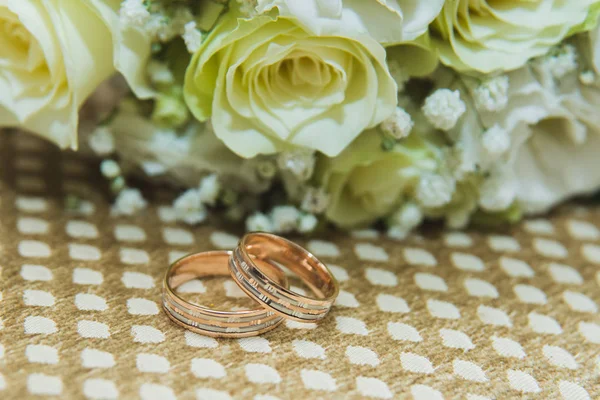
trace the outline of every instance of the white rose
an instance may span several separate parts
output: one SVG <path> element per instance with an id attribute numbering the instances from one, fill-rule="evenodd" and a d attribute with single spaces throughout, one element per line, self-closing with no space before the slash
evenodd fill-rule
<path id="1" fill-rule="evenodd" d="M 143 67 L 150 53 L 149 39 L 139 31 L 120 27 L 118 15 L 120 0 L 82 0 L 65 2 L 30 0 L 0 0 L 0 45 L 2 52 L 0 59 L 0 126 L 19 126 L 32 131 L 54 142 L 63 148 L 77 148 L 78 109 L 99 84 L 117 70 L 121 71 L 139 96 L 149 96 L 151 92 L 145 85 Z"/>
<path id="2" fill-rule="evenodd" d="M 317 35 L 330 35 L 342 32 L 367 32 L 380 43 L 391 44 L 412 40 L 426 32 L 429 24 L 439 13 L 444 3 L 444 0 L 417 1 L 410 0 L 258 0 L 257 12 L 264 12 L 273 8 L 277 8 L 282 16 L 295 17 Z"/>

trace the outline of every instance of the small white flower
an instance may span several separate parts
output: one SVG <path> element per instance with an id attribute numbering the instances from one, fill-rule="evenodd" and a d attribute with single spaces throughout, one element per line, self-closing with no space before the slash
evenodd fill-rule
<path id="1" fill-rule="evenodd" d="M 482 145 L 488 155 L 490 156 L 492 160 L 495 160 L 508 151 L 510 147 L 511 141 L 509 133 L 498 125 L 496 124 L 484 132 L 482 140 Z"/>
<path id="2" fill-rule="evenodd" d="M 469 223 L 472 212 L 472 210 L 466 209 L 459 209 L 457 210 L 451 210 L 446 217 L 446 224 L 448 228 L 453 229 L 464 229 Z"/>
<path id="3" fill-rule="evenodd" d="M 277 206 L 272 209 L 270 216 L 273 223 L 273 227 L 276 232 L 285 233 L 291 232 L 297 229 L 298 225 L 299 219 L 301 215 L 298 209 L 293 206 L 286 205 L 284 206 Z"/>
<path id="4" fill-rule="evenodd" d="M 408 136 L 410 133 L 414 125 L 414 123 L 409 113 L 406 112 L 403 108 L 397 107 L 394 113 L 380 124 L 380 128 L 384 133 L 397 139 L 400 139 Z"/>
<path id="5" fill-rule="evenodd" d="M 310 187 L 307 188 L 302 201 L 301 205 L 301 209 L 309 213 L 319 214 L 325 211 L 329 203 L 329 197 L 323 188 L 318 188 Z"/>
<path id="6" fill-rule="evenodd" d="M 410 231 L 400 226 L 393 226 L 389 227 L 386 233 L 388 237 L 389 238 L 395 240 L 404 240 L 409 235 Z"/>
<path id="7" fill-rule="evenodd" d="M 221 189 L 221 185 L 216 174 L 212 174 L 203 178 L 200 183 L 198 193 L 199 191 L 199 197 L 201 202 L 210 205 L 214 205 L 219 195 Z"/>
<path id="8" fill-rule="evenodd" d="M 579 80 L 582 84 L 586 85 L 590 85 L 594 83 L 596 79 L 596 76 L 594 72 L 590 70 L 586 70 L 588 71 L 583 71 L 579 76 Z"/>
<path id="9" fill-rule="evenodd" d="M 479 189 L 480 194 L 479 203 L 483 210 L 494 212 L 505 210 L 510 207 L 516 197 L 517 193 L 516 187 L 514 179 L 510 179 L 505 173 L 497 172 L 488 177 L 481 185 Z"/>
<path id="10" fill-rule="evenodd" d="M 257 0 L 237 0 L 237 3 L 241 5 L 240 6 L 239 8 L 241 13 L 247 16 L 252 17 L 256 15 Z"/>
<path id="11" fill-rule="evenodd" d="M 562 46 L 559 50 L 558 54 L 554 55 L 550 55 L 545 58 L 543 62 L 544 66 L 552 75 L 555 79 L 559 79 L 574 71 L 578 68 L 576 48 L 572 45 L 568 44 Z"/>
<path id="12" fill-rule="evenodd" d="M 281 169 L 289 171 L 297 178 L 304 181 L 309 179 L 313 174 L 316 159 L 314 151 L 300 149 L 298 150 L 288 151 L 280 153 L 277 159 L 278 164 Z"/>
<path id="13" fill-rule="evenodd" d="M 246 222 L 246 230 L 249 232 L 274 232 L 273 224 L 270 218 L 266 215 L 259 212 L 257 212 L 247 217 Z"/>
<path id="14" fill-rule="evenodd" d="M 434 208 L 443 206 L 447 204 L 451 201 L 453 193 L 455 189 L 455 182 L 449 178 L 434 174 L 427 174 L 422 176 L 416 190 L 416 197 L 420 204 L 426 207 Z"/>
<path id="15" fill-rule="evenodd" d="M 403 204 L 399 209 L 392 214 L 388 222 L 391 227 L 395 227 L 399 230 L 404 230 L 408 232 L 415 228 L 422 222 L 423 218 L 423 214 L 419 206 L 412 202 L 408 202 Z"/>
<path id="16" fill-rule="evenodd" d="M 458 142 L 452 147 L 448 148 L 445 153 L 447 165 L 453 176 L 457 181 L 462 181 L 477 170 L 477 166 L 478 158 L 476 153 L 468 150 L 462 142 Z"/>
<path id="17" fill-rule="evenodd" d="M 94 130 L 94 132 L 90 135 L 88 139 L 88 143 L 90 147 L 97 155 L 102 156 L 106 156 L 114 153 L 115 149 L 114 139 L 113 135 L 111 131 L 108 127 L 104 126 L 100 126 Z"/>
<path id="18" fill-rule="evenodd" d="M 195 21 L 190 21 L 185 24 L 184 28 L 184 32 L 182 37 L 189 52 L 193 54 L 197 52 L 200 47 L 202 43 L 203 37 L 201 32 L 197 29 Z"/>
<path id="19" fill-rule="evenodd" d="M 204 221 L 207 216 L 206 210 L 201 200 L 199 190 L 195 189 L 189 189 L 178 197 L 173 203 L 173 207 L 175 211 L 176 218 L 191 225 L 194 225 Z"/>
<path id="20" fill-rule="evenodd" d="M 147 70 L 151 81 L 156 84 L 163 85 L 169 85 L 174 83 L 174 77 L 172 73 L 167 64 L 156 60 L 153 60 L 148 63 Z"/>
<path id="21" fill-rule="evenodd" d="M 140 165 L 142 169 L 146 174 L 147 175 L 151 177 L 158 176 L 164 174 L 167 170 L 167 168 L 162 164 L 158 162 L 154 161 L 141 161 Z"/>
<path id="22" fill-rule="evenodd" d="M 473 94 L 476 107 L 481 110 L 490 111 L 499 111 L 505 108 L 508 102 L 509 77 L 506 75 L 501 75 L 486 80 L 473 90 Z"/>
<path id="23" fill-rule="evenodd" d="M 445 88 L 436 90 L 434 93 L 427 97 L 422 108 L 424 114 L 427 119 L 435 128 L 447 131 L 453 128 L 456 124 L 459 118 L 463 115 L 466 110 L 466 105 L 461 99 L 459 90 L 453 91 Z"/>
<path id="24" fill-rule="evenodd" d="M 398 60 L 392 59 L 387 59 L 387 63 L 390 74 L 396 83 L 398 88 L 398 93 L 403 92 L 406 84 L 410 78 L 410 76 L 404 72 L 404 71 Z"/>
<path id="25" fill-rule="evenodd" d="M 150 19 L 150 13 L 144 4 L 143 0 L 125 0 L 121 3 L 120 14 L 120 22 L 122 27 L 133 26 L 143 28 L 148 20 Z"/>
<path id="26" fill-rule="evenodd" d="M 300 219 L 298 223 L 298 232 L 303 233 L 309 233 L 313 231 L 315 231 L 314 230 L 318 224 L 318 220 L 316 216 L 312 214 L 304 214 Z"/>
<path id="27" fill-rule="evenodd" d="M 114 208 L 114 212 L 120 215 L 126 215 L 131 216 L 142 210 L 147 207 L 147 202 L 143 197 L 138 189 L 126 188 L 121 191 L 117 197 L 115 201 Z"/>
<path id="28" fill-rule="evenodd" d="M 120 175 L 121 174 L 121 170 L 117 162 L 113 160 L 108 159 L 101 162 L 100 169 L 103 176 L 109 179 L 113 179 Z"/>

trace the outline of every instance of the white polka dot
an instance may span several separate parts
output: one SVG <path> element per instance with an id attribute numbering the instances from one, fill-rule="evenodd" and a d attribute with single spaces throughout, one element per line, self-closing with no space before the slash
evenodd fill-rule
<path id="1" fill-rule="evenodd" d="M 73 272 L 73 283 L 77 284 L 86 285 L 99 285 L 103 283 L 103 276 L 100 272 L 85 268 L 75 268 Z"/>
<path id="2" fill-rule="evenodd" d="M 563 298 L 565 301 L 573 311 L 595 313 L 599 310 L 595 302 L 588 297 L 581 293 L 570 291 L 565 291 L 563 294 Z"/>
<path id="3" fill-rule="evenodd" d="M 349 277 L 347 271 L 343 268 L 336 265 L 332 265 L 330 264 L 329 263 L 328 268 L 334 276 L 339 282 L 343 282 L 348 281 Z"/>
<path id="4" fill-rule="evenodd" d="M 24 325 L 24 330 L 26 334 L 50 334 L 54 333 L 58 331 L 56 324 L 53 320 L 45 317 L 35 316 L 30 316 L 25 318 Z"/>
<path id="5" fill-rule="evenodd" d="M 165 242 L 171 245 L 190 245 L 194 243 L 194 237 L 192 233 L 186 230 L 181 229 L 177 228 L 163 228 L 163 238 Z"/>
<path id="6" fill-rule="evenodd" d="M 313 370 L 302 369 L 300 374 L 303 383 L 306 388 L 311 390 L 334 391 L 337 389 L 337 385 L 335 379 L 327 373 L 321 371 Z"/>
<path id="7" fill-rule="evenodd" d="M 166 386 L 155 384 L 149 383 L 145 383 L 140 386 L 139 396 L 143 400 L 176 400 L 176 397 L 172 389 Z"/>
<path id="8" fill-rule="evenodd" d="M 554 240 L 547 239 L 541 238 L 534 238 L 533 245 L 535 249 L 540 255 L 551 258 L 566 258 L 568 254 L 567 249 L 560 243 Z"/>
<path id="9" fill-rule="evenodd" d="M 549 221 L 541 219 L 536 219 L 538 220 L 533 220 L 525 221 L 524 226 L 525 230 L 531 233 L 535 234 L 546 235 L 550 235 L 554 234 L 554 227 Z"/>
<path id="10" fill-rule="evenodd" d="M 541 391 L 541 390 L 536 380 L 530 375 L 524 372 L 516 370 L 507 370 L 507 376 L 510 386 L 515 390 L 525 393 L 537 393 Z"/>
<path id="11" fill-rule="evenodd" d="M 170 251 L 169 254 L 169 262 L 170 264 L 180 259 L 189 254 L 189 252 L 179 251 Z"/>
<path id="12" fill-rule="evenodd" d="M 473 278 L 469 278 L 464 281 L 464 285 L 467 291 L 471 296 L 482 297 L 498 298 L 499 294 L 496 288 L 488 282 L 478 279 Z"/>
<path id="13" fill-rule="evenodd" d="M 81 353 L 81 360 L 83 368 L 112 368 L 115 364 L 115 360 L 112 354 L 102 351 L 94 349 L 89 348 L 85 348 Z"/>
<path id="14" fill-rule="evenodd" d="M 319 240 L 312 240 L 308 242 L 307 247 L 310 252 L 317 256 L 332 257 L 337 257 L 341 255 L 339 248 L 333 243 L 325 241 Z"/>
<path id="15" fill-rule="evenodd" d="M 167 223 L 175 222 L 177 218 L 177 216 L 176 212 L 174 208 L 169 206 L 159 206 L 157 210 L 157 213 L 161 221 Z"/>
<path id="16" fill-rule="evenodd" d="M 492 336 L 492 345 L 494 349 L 500 356 L 505 357 L 512 357 L 522 359 L 526 357 L 526 354 L 523 349 L 521 345 L 517 342 L 507 338 Z"/>
<path id="17" fill-rule="evenodd" d="M 397 278 L 394 273 L 389 271 L 377 268 L 367 268 L 365 272 L 365 277 L 371 284 L 376 285 L 392 287 L 397 285 Z"/>
<path id="18" fill-rule="evenodd" d="M 368 335 L 369 332 L 366 327 L 365 323 L 361 320 L 355 318 L 349 317 L 344 317 L 338 316 L 334 319 L 336 319 L 336 328 L 341 332 L 347 334 Z"/>
<path id="19" fill-rule="evenodd" d="M 155 302 L 146 299 L 140 298 L 132 298 L 127 300 L 127 307 L 129 314 L 136 315 L 155 315 L 159 313 L 158 307 Z"/>
<path id="20" fill-rule="evenodd" d="M 30 281 L 48 281 L 52 280 L 53 276 L 52 272 L 45 266 L 24 264 L 21 268 L 20 274 L 23 279 Z"/>
<path id="21" fill-rule="evenodd" d="M 232 249 L 236 247 L 239 241 L 239 237 L 225 232 L 217 231 L 211 232 L 210 239 L 211 243 L 217 248 L 222 249 Z"/>
<path id="22" fill-rule="evenodd" d="M 389 257 L 385 250 L 381 247 L 373 245 L 369 243 L 357 243 L 354 247 L 355 252 L 359 259 L 367 261 L 383 262 L 387 262 L 389 259 Z"/>
<path id="23" fill-rule="evenodd" d="M 128 288 L 143 289 L 150 289 L 154 287 L 154 281 L 152 277 L 146 274 L 135 272 L 124 272 L 121 280 L 124 285 Z"/>
<path id="24" fill-rule="evenodd" d="M 410 308 L 405 300 L 399 297 L 394 296 L 385 294 L 379 294 L 376 300 L 377 304 L 381 311 L 387 312 L 402 313 L 406 313 L 410 312 Z"/>
<path id="25" fill-rule="evenodd" d="M 304 340 L 293 340 L 292 344 L 295 351 L 298 356 L 309 359 L 311 358 L 324 359 L 326 358 L 325 349 L 321 346 L 313 342 Z"/>
<path id="26" fill-rule="evenodd" d="M 364 229 L 360 230 L 353 230 L 350 232 L 352 237 L 356 239 L 370 239 L 374 240 L 378 238 L 379 237 L 379 233 L 377 230 L 373 229 Z"/>
<path id="27" fill-rule="evenodd" d="M 471 362 L 463 360 L 455 359 L 453 363 L 454 374 L 466 380 L 477 382 L 486 382 L 489 380 L 482 369 L 478 366 Z"/>
<path id="28" fill-rule="evenodd" d="M 356 346 L 348 346 L 345 353 L 349 360 L 352 364 L 363 365 L 375 367 L 375 366 L 379 365 L 380 361 L 376 353 L 370 349 L 364 347 Z"/>
<path id="29" fill-rule="evenodd" d="M 543 349 L 543 353 L 550 363 L 556 366 L 573 370 L 578 368 L 577 362 L 571 354 L 562 348 L 555 346 L 544 345 Z"/>
<path id="30" fill-rule="evenodd" d="M 82 244 L 78 244 L 70 243 L 69 246 L 69 255 L 72 259 L 76 260 L 91 261 L 95 261 L 100 260 L 101 256 L 100 250 L 96 247 L 90 245 Z"/>
<path id="31" fill-rule="evenodd" d="M 286 327 L 290 329 L 304 329 L 311 330 L 316 328 L 318 326 L 314 323 L 306 323 L 290 320 L 288 318 L 285 322 Z"/>
<path id="32" fill-rule="evenodd" d="M 207 290 L 205 286 L 200 280 L 196 279 L 183 283 L 178 288 L 177 286 L 176 292 L 181 293 L 206 293 Z"/>
<path id="33" fill-rule="evenodd" d="M 600 264 L 600 246 L 596 245 L 588 244 L 584 244 L 581 249 L 584 257 L 589 261 L 593 263 Z"/>
<path id="34" fill-rule="evenodd" d="M 561 380 L 558 385 L 560 393 L 564 400 L 589 400 L 591 399 L 587 391 L 578 385 L 574 383 L 567 381 Z"/>
<path id="35" fill-rule="evenodd" d="M 36 395 L 45 395 L 49 396 L 54 395 L 54 396 L 62 394 L 63 386 L 62 380 L 59 377 L 51 376 L 39 373 L 35 373 L 29 375 L 27 379 L 27 386 L 29 393 Z"/>
<path id="36" fill-rule="evenodd" d="M 109 308 L 105 299 L 97 295 L 80 293 L 75 296 L 75 303 L 76 307 L 80 310 L 93 311 L 103 311 Z"/>
<path id="37" fill-rule="evenodd" d="M 444 400 L 443 395 L 438 391 L 426 385 L 419 384 L 411 385 L 411 394 L 414 400 Z"/>
<path id="38" fill-rule="evenodd" d="M 145 325 L 134 325 L 131 329 L 131 333 L 134 342 L 143 343 L 160 343 L 165 341 L 165 337 L 164 333 L 157 329 L 153 327 Z"/>
<path id="39" fill-rule="evenodd" d="M 436 275 L 425 273 L 417 273 L 414 275 L 414 279 L 417 286 L 424 290 L 447 292 L 448 288 L 444 280 Z"/>
<path id="40" fill-rule="evenodd" d="M 359 307 L 360 305 L 354 295 L 348 292 L 341 290 L 340 289 L 338 296 L 335 301 L 335 305 L 344 307 L 355 308 Z"/>
<path id="41" fill-rule="evenodd" d="M 171 367 L 169 361 L 164 357 L 158 355 L 152 354 L 142 353 L 137 355 L 136 360 L 136 366 L 139 371 L 149 373 L 158 373 L 163 374 L 168 372 Z"/>
<path id="42" fill-rule="evenodd" d="M 37 197 L 22 197 L 20 196 L 16 198 L 15 204 L 20 211 L 35 213 L 47 211 L 47 204 L 45 199 Z"/>
<path id="43" fill-rule="evenodd" d="M 260 337 L 250 337 L 238 339 L 238 342 L 244 351 L 252 353 L 271 353 L 272 351 L 269 341 L 267 339 Z"/>
<path id="44" fill-rule="evenodd" d="M 88 222 L 82 221 L 77 221 L 73 220 L 66 223 L 66 231 L 68 235 L 74 238 L 92 239 L 98 237 L 98 231 L 95 225 Z"/>
<path id="45" fill-rule="evenodd" d="M 579 285 L 583 283 L 583 279 L 577 270 L 567 265 L 555 263 L 550 263 L 548 268 L 553 280 L 558 283 L 571 284 L 575 284 Z"/>
<path id="46" fill-rule="evenodd" d="M 514 277 L 524 277 L 529 278 L 534 276 L 535 274 L 532 268 L 525 262 L 521 260 L 505 257 L 501 257 L 500 262 L 501 267 L 509 276 Z"/>
<path id="47" fill-rule="evenodd" d="M 473 242 L 470 236 L 464 233 L 460 232 L 449 232 L 444 237 L 445 242 L 448 247 L 453 247 L 464 248 L 472 246 Z"/>
<path id="48" fill-rule="evenodd" d="M 430 314 L 435 317 L 443 319 L 459 319 L 461 315 L 457 307 L 452 304 L 448 302 L 430 299 L 427 302 L 427 307 Z"/>
<path id="49" fill-rule="evenodd" d="M 49 229 L 49 225 L 47 221 L 37 218 L 21 217 L 17 222 L 17 228 L 21 234 L 44 234 L 48 233 Z"/>
<path id="50" fill-rule="evenodd" d="M 580 333 L 584 336 L 586 340 L 592 343 L 600 344 L 600 325 L 594 323 L 580 322 L 578 325 L 578 329 Z"/>
<path id="51" fill-rule="evenodd" d="M 534 331 L 538 333 L 554 334 L 558 334 L 562 333 L 562 329 L 556 320 L 550 317 L 540 314 L 532 312 L 528 316 L 529 324 L 530 328 Z"/>
<path id="52" fill-rule="evenodd" d="M 191 332 L 186 330 L 184 333 L 186 343 L 188 346 L 200 348 L 214 348 L 218 347 L 218 342 L 214 338 L 197 334 L 198 333 Z"/>
<path id="53" fill-rule="evenodd" d="M 150 258 L 147 252 L 143 250 L 128 248 L 122 248 L 120 251 L 120 259 L 122 263 L 129 264 L 146 264 L 150 262 Z"/>
<path id="54" fill-rule="evenodd" d="M 597 240 L 600 236 L 600 232 L 596 226 L 589 222 L 576 220 L 569 220 L 567 224 L 568 229 L 570 234 L 575 238 L 581 240 Z"/>
<path id="55" fill-rule="evenodd" d="M 419 342 L 423 340 L 421 336 L 417 330 L 412 326 L 404 323 L 396 322 L 388 322 L 387 327 L 388 332 L 393 339 L 396 340 L 408 341 L 415 342 Z"/>
<path id="56" fill-rule="evenodd" d="M 433 255 L 429 252 L 423 249 L 417 248 L 405 248 L 403 252 L 405 260 L 410 264 L 415 265 L 425 266 L 432 267 L 437 265 L 437 261 Z"/>
<path id="57" fill-rule="evenodd" d="M 451 258 L 453 264 L 456 268 L 467 271 L 483 271 L 485 268 L 483 261 L 478 257 L 470 254 L 462 253 L 452 253 Z"/>
<path id="58" fill-rule="evenodd" d="M 544 292 L 537 288 L 530 285 L 521 284 L 513 286 L 513 290 L 522 303 L 538 304 L 542 305 L 547 303 L 547 298 Z"/>
<path id="59" fill-rule="evenodd" d="M 110 334 L 108 325 L 99 322 L 86 320 L 78 321 L 78 331 L 79 335 L 85 338 L 100 338 L 105 339 L 110 337 Z"/>
<path id="60" fill-rule="evenodd" d="M 439 332 L 443 342 L 444 346 L 451 348 L 461 349 L 467 351 L 476 347 L 472 342 L 469 336 L 462 332 L 457 330 L 442 328 Z"/>
<path id="61" fill-rule="evenodd" d="M 521 248 L 520 244 L 513 238 L 509 236 L 492 235 L 488 239 L 488 243 L 491 249 L 498 252 L 518 252 Z"/>
<path id="62" fill-rule="evenodd" d="M 136 226 L 132 225 L 118 225 L 115 227 L 114 234 L 118 241 L 131 242 L 141 242 L 146 240 L 146 235 L 144 230 Z"/>
<path id="63" fill-rule="evenodd" d="M 222 378 L 226 376 L 226 372 L 224 367 L 219 363 L 211 359 L 205 358 L 195 358 L 191 360 L 191 370 L 194 375 L 199 378 Z"/>
<path id="64" fill-rule="evenodd" d="M 400 356 L 401 363 L 403 368 L 408 371 L 418 373 L 430 374 L 434 372 L 434 369 L 431 363 L 427 358 L 413 353 L 403 352 Z"/>
<path id="65" fill-rule="evenodd" d="M 480 305 L 477 310 L 477 314 L 480 319 L 484 324 L 500 326 L 504 326 L 511 327 L 512 323 L 510 317 L 502 310 L 496 308 Z"/>
<path id="66" fill-rule="evenodd" d="M 252 363 L 245 366 L 245 372 L 248 379 L 251 382 L 259 384 L 276 384 L 281 382 L 281 378 L 278 372 L 273 368 L 264 364 Z"/>
<path id="67" fill-rule="evenodd" d="M 223 283 L 223 284 L 226 294 L 227 297 L 236 298 L 247 298 L 247 296 L 243 290 L 232 280 L 228 280 Z"/>
<path id="68" fill-rule="evenodd" d="M 55 300 L 54 296 L 50 293 L 45 291 L 37 290 L 25 290 L 23 296 L 23 300 L 26 306 L 34 306 L 49 307 L 55 305 Z"/>
<path id="69" fill-rule="evenodd" d="M 231 400 L 232 398 L 228 392 L 211 389 L 206 388 L 196 389 L 196 400 Z"/>
<path id="70" fill-rule="evenodd" d="M 386 383 L 380 380 L 375 378 L 360 376 L 356 378 L 356 384 L 358 392 L 364 396 L 372 398 L 385 399 L 390 399 L 394 396 Z"/>
<path id="71" fill-rule="evenodd" d="M 50 257 L 51 251 L 50 247 L 45 243 L 39 241 L 29 240 L 24 240 L 19 242 L 18 249 L 19 254 L 24 257 L 32 257 L 45 258 Z"/>
<path id="72" fill-rule="evenodd" d="M 111 399 L 118 399 L 118 391 L 113 381 L 102 379 L 88 379 L 84 381 L 83 388 L 83 392 L 86 397 L 90 399 L 106 400 Z"/>
<path id="73" fill-rule="evenodd" d="M 29 362 L 33 363 L 50 364 L 57 364 L 59 361 L 59 357 L 57 349 L 46 345 L 35 345 L 31 344 L 27 346 L 25 352 L 27 358 Z"/>

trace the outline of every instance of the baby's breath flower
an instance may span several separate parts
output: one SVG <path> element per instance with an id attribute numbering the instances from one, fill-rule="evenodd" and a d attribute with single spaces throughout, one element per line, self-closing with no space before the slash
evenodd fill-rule
<path id="1" fill-rule="evenodd" d="M 448 228 L 453 229 L 462 229 L 466 227 L 469 223 L 472 211 L 467 209 L 459 209 L 450 211 L 446 217 L 446 224 Z"/>
<path id="2" fill-rule="evenodd" d="M 237 2 L 240 6 L 239 7 L 241 13 L 249 17 L 253 17 L 257 14 L 256 10 L 257 4 L 257 0 L 237 0 Z"/>
<path id="3" fill-rule="evenodd" d="M 120 14 L 120 22 L 122 26 L 135 26 L 141 28 L 145 27 L 145 25 L 150 18 L 150 13 L 145 5 L 143 0 L 125 0 L 121 3 Z"/>
<path id="4" fill-rule="evenodd" d="M 579 76 L 579 80 L 582 84 L 586 85 L 590 85 L 594 83 L 596 79 L 595 73 L 590 70 L 586 70 L 588 71 L 583 71 Z"/>
<path id="5" fill-rule="evenodd" d="M 487 154 L 494 160 L 502 155 L 507 152 L 510 147 L 511 141 L 509 133 L 498 125 L 496 124 L 491 127 L 486 131 L 484 133 L 482 139 L 482 145 Z"/>
<path id="6" fill-rule="evenodd" d="M 147 203 L 138 189 L 129 188 L 125 188 L 120 192 L 115 201 L 114 206 L 114 210 L 116 214 L 122 215 L 126 215 L 130 216 L 134 215 L 147 207 Z"/>
<path id="7" fill-rule="evenodd" d="M 103 176 L 109 179 L 113 179 L 120 175 L 121 174 L 121 170 L 117 162 L 113 160 L 109 159 L 108 159 L 101 162 L 100 169 Z"/>
<path id="8" fill-rule="evenodd" d="M 172 73 L 167 64 L 156 60 L 149 61 L 147 68 L 148 74 L 152 82 L 159 85 L 170 85 L 174 83 L 174 77 Z"/>
<path id="9" fill-rule="evenodd" d="M 193 54 L 197 52 L 201 45 L 203 39 L 202 34 L 197 28 L 196 21 L 190 21 L 185 24 L 184 28 L 184 32 L 182 37 L 189 52 Z"/>
<path id="10" fill-rule="evenodd" d="M 424 115 L 431 124 L 438 129 L 444 130 L 446 131 L 452 129 L 456 124 L 459 118 L 463 115 L 466 110 L 465 104 L 460 97 L 460 91 L 456 90 L 454 91 L 445 88 L 437 90 L 432 94 L 426 98 L 425 102 L 422 108 Z"/>
<path id="11" fill-rule="evenodd" d="M 119 193 L 126 187 L 126 182 L 124 177 L 122 176 L 116 176 L 110 183 L 110 190 L 114 193 L 118 194 Z"/>
<path id="12" fill-rule="evenodd" d="M 164 174 L 167 170 L 166 166 L 158 162 L 154 161 L 144 161 L 140 163 L 140 165 L 142 169 L 148 176 L 152 177 Z"/>
<path id="13" fill-rule="evenodd" d="M 248 217 L 246 220 L 246 230 L 249 232 L 254 232 L 258 231 L 263 232 L 273 232 L 274 230 L 273 224 L 269 216 L 259 212 L 256 212 Z"/>
<path id="14" fill-rule="evenodd" d="M 273 224 L 273 229 L 277 232 L 284 233 L 288 233 L 293 231 L 297 229 L 299 220 L 301 215 L 299 210 L 296 207 L 288 205 L 284 205 L 282 206 L 277 206 L 273 208 L 270 214 L 271 219 Z"/>
<path id="15" fill-rule="evenodd" d="M 88 143 L 90 147 L 97 155 L 102 156 L 106 156 L 112 154 L 115 150 L 114 138 L 111 131 L 108 127 L 104 126 L 100 126 L 93 131 L 93 133 L 89 136 Z"/>
<path id="16" fill-rule="evenodd" d="M 543 62 L 545 67 L 546 67 L 555 79 L 559 79 L 571 72 L 575 71 L 578 67 L 576 50 L 574 46 L 569 44 L 567 44 L 560 47 L 557 54 L 551 54 L 546 57 Z"/>
<path id="17" fill-rule="evenodd" d="M 277 168 L 274 161 L 267 159 L 258 160 L 255 165 L 256 170 L 259 176 L 264 179 L 273 179 L 277 172 Z"/>
<path id="18" fill-rule="evenodd" d="M 516 188 L 514 182 L 502 173 L 494 173 L 484 181 L 479 188 L 480 194 L 479 204 L 484 210 L 493 212 L 505 210 L 511 206 L 516 196 Z"/>
<path id="19" fill-rule="evenodd" d="M 206 209 L 202 203 L 199 190 L 195 189 L 189 189 L 181 195 L 174 201 L 173 206 L 175 213 L 177 219 L 192 225 L 194 225 L 202 222 L 206 219 L 207 215 Z"/>
<path id="20" fill-rule="evenodd" d="M 481 110 L 490 111 L 499 111 L 505 108 L 508 102 L 509 79 L 507 75 L 500 75 L 486 80 L 473 90 L 473 94 L 476 107 Z"/>
<path id="21" fill-rule="evenodd" d="M 388 237 L 398 240 L 404 239 L 408 234 L 422 222 L 423 218 L 423 214 L 419 206 L 412 202 L 407 202 L 401 206 L 398 210 L 391 215 L 387 222 L 389 227 L 387 233 Z"/>
<path id="22" fill-rule="evenodd" d="M 434 208 L 443 206 L 449 203 L 452 199 L 452 195 L 455 189 L 455 182 L 449 178 L 434 174 L 426 174 L 421 177 L 416 190 L 416 196 L 419 203 L 426 207 L 430 207 Z"/>
<path id="23" fill-rule="evenodd" d="M 219 195 L 221 189 L 221 185 L 216 174 L 212 174 L 205 177 L 201 180 L 198 192 L 199 198 L 201 202 L 210 205 L 214 205 Z"/>
<path id="24" fill-rule="evenodd" d="M 288 151 L 280 153 L 277 160 L 279 167 L 283 170 L 288 170 L 297 178 L 304 181 L 309 179 L 312 175 L 315 163 L 315 155 L 314 151 L 304 150 L 298 150 Z"/>
<path id="25" fill-rule="evenodd" d="M 305 192 L 301 204 L 301 209 L 306 212 L 317 214 L 323 213 L 326 209 L 329 203 L 329 197 L 323 188 L 308 187 Z"/>
<path id="26" fill-rule="evenodd" d="M 318 220 L 316 216 L 312 214 L 305 214 L 300 217 L 297 228 L 299 233 L 309 233 L 313 231 L 315 231 L 314 230 L 318 224 Z"/>
<path id="27" fill-rule="evenodd" d="M 394 113 L 380 124 L 380 128 L 384 133 L 397 139 L 400 139 L 408 136 L 410 133 L 414 125 L 414 123 L 409 113 L 407 113 L 403 108 L 397 107 Z"/>

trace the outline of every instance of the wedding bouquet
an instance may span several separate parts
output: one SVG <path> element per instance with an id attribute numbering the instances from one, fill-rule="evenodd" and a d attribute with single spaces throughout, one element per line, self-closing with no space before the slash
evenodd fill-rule
<path id="1" fill-rule="evenodd" d="M 248 230 L 309 233 L 328 222 L 349 230 L 381 222 L 391 237 L 401 238 L 428 218 L 442 220 L 451 228 L 462 228 L 471 221 L 514 221 L 527 214 L 541 213 L 571 196 L 595 192 L 600 186 L 600 112 L 600 37 L 598 0 L 129 0 L 72 0 L 68 1 L 0 0 L 0 126 L 20 127 L 46 138 L 61 147 L 93 152 L 104 160 L 99 164 L 115 195 L 114 212 L 133 215 L 147 205 L 139 190 L 129 186 L 125 177 L 142 174 L 153 180 L 170 182 L 183 190 L 172 205 L 179 220 L 192 224 L 202 223 L 210 212 L 245 224 Z"/>

